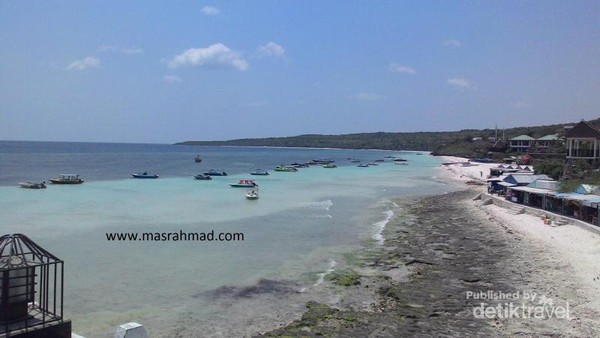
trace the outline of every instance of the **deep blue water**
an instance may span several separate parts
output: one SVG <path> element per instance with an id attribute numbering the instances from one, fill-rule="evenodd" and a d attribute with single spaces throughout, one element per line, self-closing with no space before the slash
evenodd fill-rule
<path id="1" fill-rule="evenodd" d="M 335 160 L 338 165 L 351 165 L 347 158 L 357 158 L 363 161 L 372 161 L 390 154 L 398 154 L 390 151 L 291 148 L 193 146 L 157 144 L 82 143 L 58 142 L 0 141 L 0 185 L 15 185 L 21 181 L 46 181 L 60 174 L 80 174 L 85 181 L 116 180 L 130 178 L 132 173 L 146 171 L 158 174 L 162 177 L 179 177 L 190 176 L 213 169 L 233 174 L 248 173 L 258 168 L 271 169 L 280 164 L 309 161 L 314 158 L 330 158 Z M 192 159 L 199 154 L 204 160 L 198 164 Z"/>

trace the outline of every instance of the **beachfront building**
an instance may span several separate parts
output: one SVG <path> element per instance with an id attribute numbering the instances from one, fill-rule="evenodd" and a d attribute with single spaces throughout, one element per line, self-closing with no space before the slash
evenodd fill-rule
<path id="1" fill-rule="evenodd" d="M 488 186 L 488 193 L 494 193 L 500 195 L 504 195 L 508 196 L 508 189 L 512 187 L 522 186 L 526 186 L 539 179 L 546 180 L 551 180 L 551 178 L 546 175 L 534 175 L 533 171 L 526 173 L 520 173 L 504 174 L 498 177 L 492 177 L 487 180 Z"/>
<path id="2" fill-rule="evenodd" d="M 515 202 L 532 207 L 547 209 L 547 208 L 551 202 L 547 198 L 547 194 L 557 191 L 557 182 L 549 178 L 542 178 L 537 179 L 526 185 L 519 185 L 508 187 L 507 198 L 509 198 L 514 202 Z M 546 175 L 538 175 L 542 177 Z"/>
<path id="3" fill-rule="evenodd" d="M 567 160 L 575 160 L 579 159 L 597 161 L 600 157 L 600 132 L 591 126 L 586 121 L 582 121 L 574 126 L 565 128 L 565 133 L 567 152 Z"/>
<path id="4" fill-rule="evenodd" d="M 547 148 L 548 148 L 556 144 L 559 140 L 559 136 L 556 134 L 549 134 L 551 135 L 546 135 L 537 139 L 535 143 L 536 147 L 537 152 L 546 152 Z"/>
<path id="5" fill-rule="evenodd" d="M 519 193 L 513 193 L 519 190 L 514 190 L 515 187 L 524 187 L 529 185 L 538 180 L 553 180 L 546 175 L 517 174 L 510 174 L 505 177 L 502 182 L 499 182 L 498 185 L 504 188 L 504 192 L 506 196 L 506 198 L 514 202 L 523 204 L 524 200 L 524 195 Z"/>
<path id="6" fill-rule="evenodd" d="M 598 220 L 600 219 L 600 195 L 592 194 L 583 194 L 574 192 L 570 193 L 558 193 L 557 192 L 548 194 L 547 198 L 550 204 L 544 209 L 577 219 L 595 225 L 600 225 Z"/>
<path id="7" fill-rule="evenodd" d="M 513 152 L 528 152 L 530 148 L 534 145 L 535 140 L 536 139 L 532 137 L 527 135 L 521 135 L 510 139 L 510 147 Z"/>

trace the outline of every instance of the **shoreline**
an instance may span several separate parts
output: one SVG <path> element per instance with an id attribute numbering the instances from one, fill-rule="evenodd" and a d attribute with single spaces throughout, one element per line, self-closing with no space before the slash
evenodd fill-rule
<path id="1" fill-rule="evenodd" d="M 383 231 L 385 243 L 379 250 L 365 252 L 366 259 L 354 270 L 359 274 L 359 284 L 339 288 L 342 299 L 333 306 L 310 301 L 302 318 L 280 328 L 261 334 L 265 336 L 296 335 L 367 336 L 402 336 L 418 334 L 435 335 L 482 335 L 492 336 L 521 335 L 600 336 L 600 302 L 596 296 L 600 290 L 600 235 L 572 225 L 552 227 L 546 225 L 536 216 L 523 214 L 511 215 L 508 210 L 493 204 L 484 203 L 477 198 L 486 188 L 480 185 L 493 163 L 463 167 L 459 165 L 440 166 L 438 178 L 451 184 L 462 184 L 462 190 L 441 195 L 397 198 L 393 201 L 407 211 L 405 215 L 398 215 L 388 222 Z M 568 309 L 568 318 L 559 316 L 558 310 L 543 319 L 530 315 L 525 318 L 509 317 L 498 311 L 494 316 L 479 318 L 477 310 L 490 308 L 507 310 L 513 304 L 517 306 L 522 304 L 524 308 L 562 310 Z M 377 301 L 366 308 L 357 307 L 354 292 L 375 291 Z M 521 296 L 513 302 L 502 299 L 480 300 L 472 295 L 502 295 L 511 294 Z M 442 157 L 444 162 L 463 162 L 461 158 Z"/>

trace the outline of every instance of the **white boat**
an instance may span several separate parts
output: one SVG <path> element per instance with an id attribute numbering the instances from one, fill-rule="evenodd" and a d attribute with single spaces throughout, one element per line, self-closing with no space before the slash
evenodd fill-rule
<path id="1" fill-rule="evenodd" d="M 252 189 L 246 193 L 246 199 L 253 200 L 254 200 L 258 199 L 259 195 L 258 194 L 258 190 L 256 189 Z"/>
<path id="2" fill-rule="evenodd" d="M 241 179 L 236 183 L 230 183 L 230 186 L 233 187 L 249 188 L 253 188 L 257 186 L 257 185 L 254 180 L 246 179 Z"/>
<path id="3" fill-rule="evenodd" d="M 36 183 L 27 181 L 28 182 L 20 182 L 18 183 L 21 188 L 36 189 L 42 189 L 46 188 L 46 186 L 45 182 L 40 183 Z"/>

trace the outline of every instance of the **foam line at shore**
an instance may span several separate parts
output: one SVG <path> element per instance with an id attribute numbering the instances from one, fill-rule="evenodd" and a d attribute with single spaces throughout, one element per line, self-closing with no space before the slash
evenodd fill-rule
<path id="1" fill-rule="evenodd" d="M 388 210 L 384 212 L 383 213 L 387 215 L 385 219 L 381 221 L 374 223 L 373 225 L 377 231 L 372 237 L 373 239 L 377 241 L 379 245 L 383 245 L 384 243 L 384 238 L 382 234 L 383 230 L 384 230 L 386 225 L 387 225 L 394 215 L 394 213 L 392 210 Z"/>
<path id="2" fill-rule="evenodd" d="M 334 260 L 330 258 L 328 261 L 329 262 L 329 266 L 327 270 L 324 272 L 316 274 L 319 276 L 319 277 L 315 283 L 314 282 L 314 286 L 317 286 L 322 284 L 324 280 L 325 276 L 326 276 L 334 271 L 335 271 L 335 266 L 337 266 L 337 262 Z"/>

